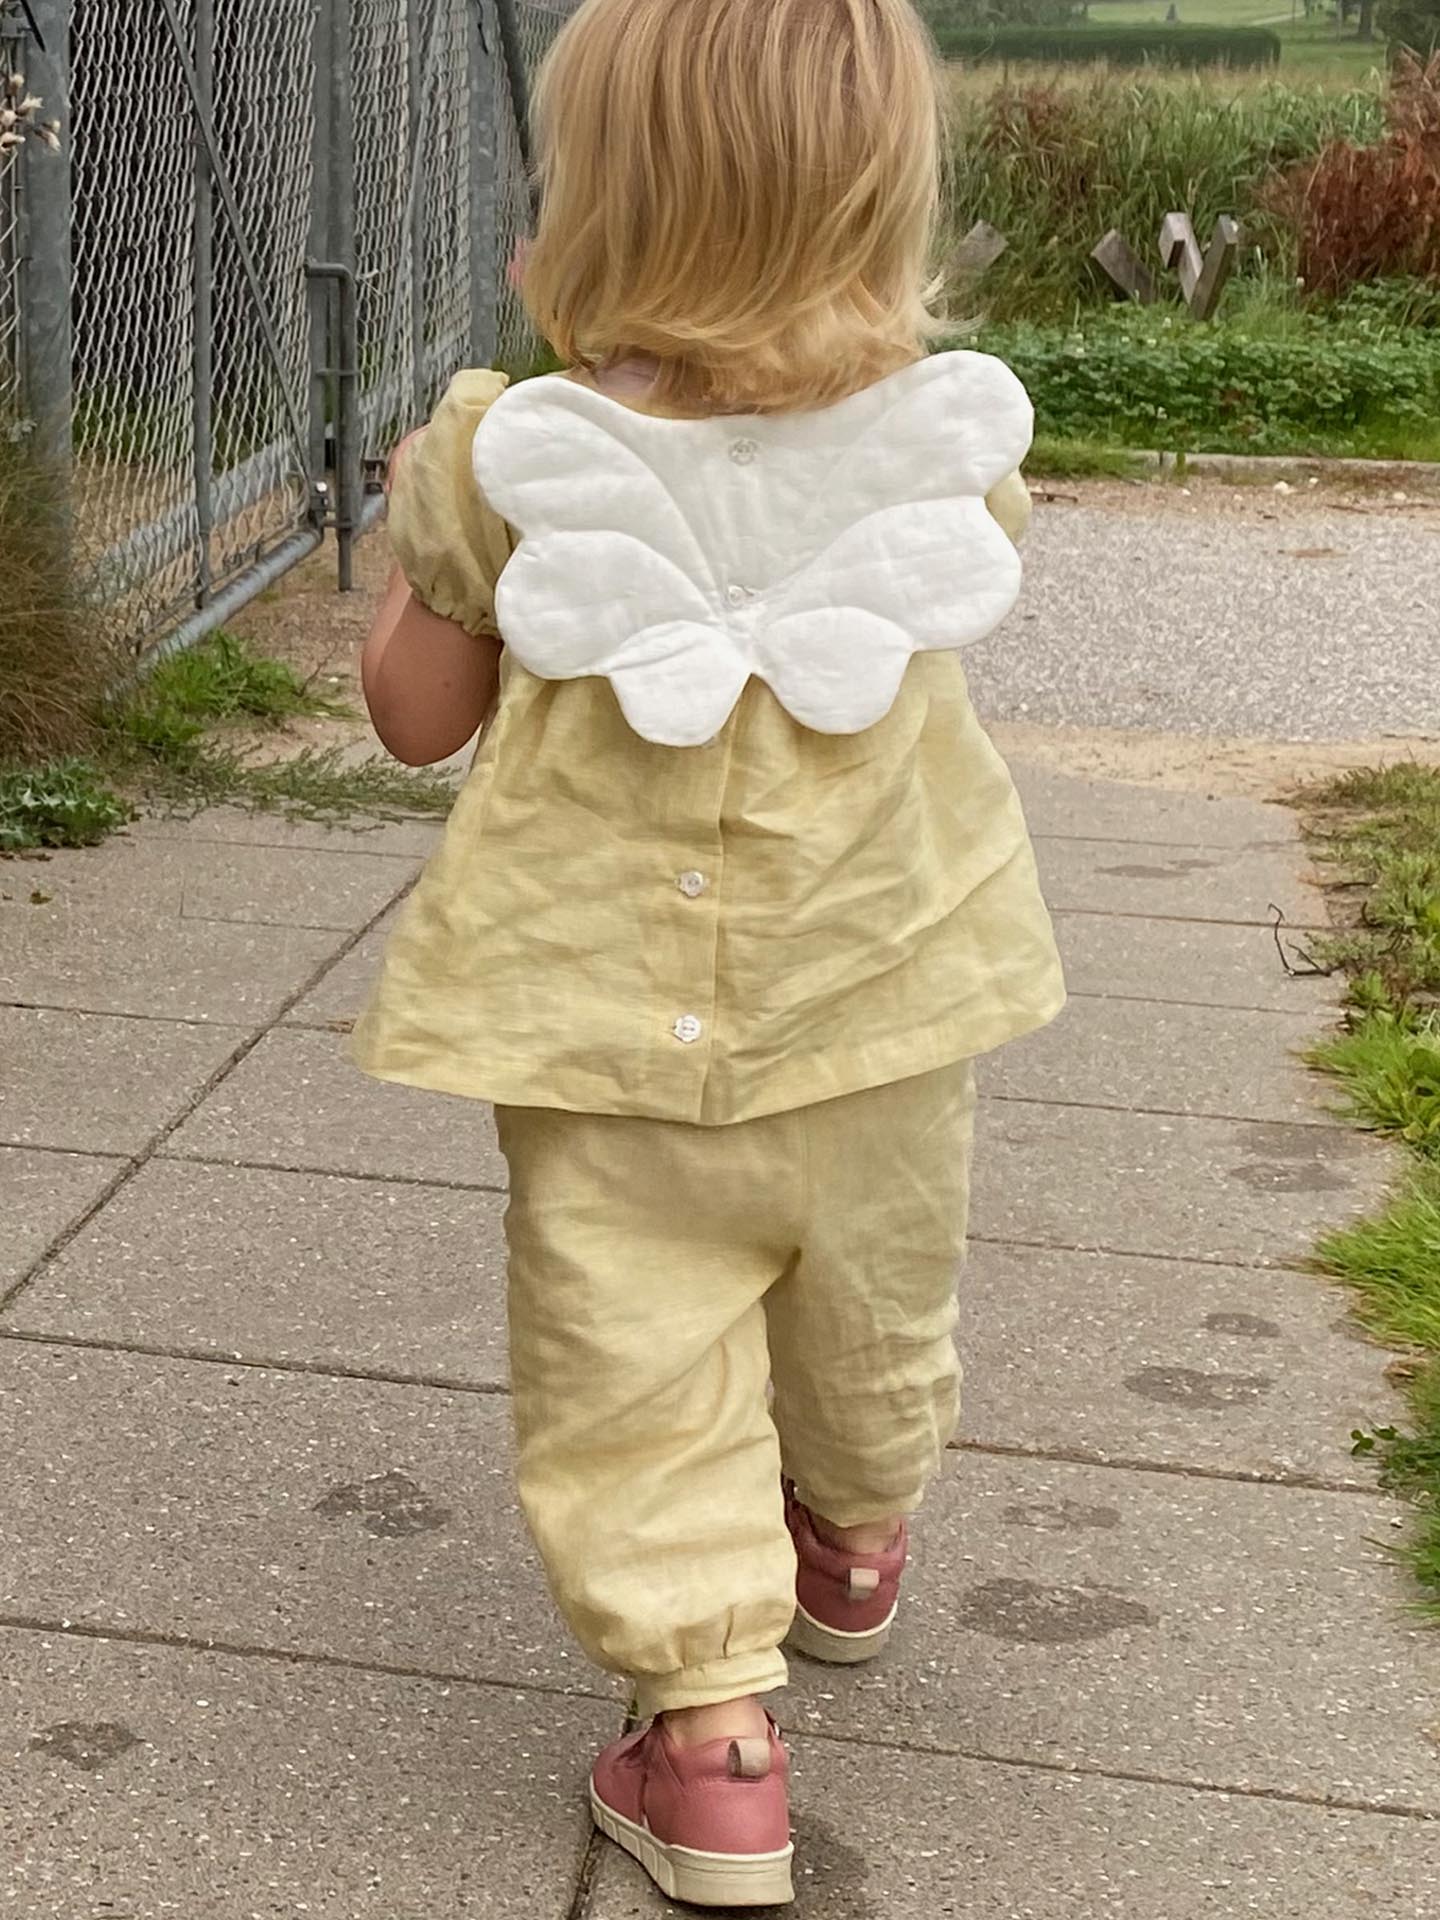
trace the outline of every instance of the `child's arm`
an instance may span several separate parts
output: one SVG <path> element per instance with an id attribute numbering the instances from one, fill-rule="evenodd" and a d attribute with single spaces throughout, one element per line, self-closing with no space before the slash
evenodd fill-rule
<path id="1" fill-rule="evenodd" d="M 402 572 L 395 570 L 362 652 L 362 684 L 372 723 L 387 751 L 411 766 L 429 765 L 458 751 L 479 728 L 493 705 L 498 690 L 501 644 L 497 639 L 473 636 L 460 625 L 433 612 L 415 597 Z"/>
<path id="2" fill-rule="evenodd" d="M 398 565 L 363 648 L 361 665 L 364 694 L 376 732 L 390 753 L 410 765 L 430 764 L 459 751 L 484 723 L 497 699 L 502 648 L 494 623 L 494 586 L 509 556 L 509 530 L 483 499 L 472 476 L 471 449 L 478 423 L 505 385 L 504 376 L 479 370 L 456 375 L 429 425 L 402 442 L 391 462 L 389 532 Z"/>
<path id="3" fill-rule="evenodd" d="M 986 504 L 992 516 L 1017 546 L 1029 525 L 1032 509 L 1029 490 L 1020 472 L 1016 471 L 994 487 L 987 497 Z"/>

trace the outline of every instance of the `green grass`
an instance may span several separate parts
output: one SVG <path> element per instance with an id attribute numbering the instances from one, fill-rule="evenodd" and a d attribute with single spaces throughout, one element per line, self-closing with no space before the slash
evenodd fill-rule
<path id="1" fill-rule="evenodd" d="M 975 331 L 975 343 L 1006 361 L 1024 382 L 1035 405 L 1037 432 L 1046 438 L 1120 448 L 1269 455 L 1426 459 L 1440 454 L 1440 332 L 1343 311 L 1326 318 L 1300 310 L 1284 311 L 1267 324 L 1255 308 L 1237 310 L 1237 319 L 1197 323 L 1177 308 L 1114 307 L 1076 314 L 1069 322 L 982 322 Z"/>
<path id="2" fill-rule="evenodd" d="M 1284 0 L 1176 0 L 1180 24 L 1192 26 L 1267 27 L 1276 33 L 1282 44 L 1281 72 L 1300 71 L 1307 78 L 1325 76 L 1342 83 L 1386 67 L 1386 51 L 1384 39 L 1360 40 L 1355 19 L 1340 33 L 1334 16 L 1317 13 L 1307 21 L 1302 7 L 1286 5 Z M 1170 0 L 1090 0 L 1089 24 L 1096 27 L 1125 24 L 1163 24 Z"/>
<path id="3" fill-rule="evenodd" d="M 405 768 L 380 755 L 355 764 L 338 747 L 277 754 L 256 747 L 256 738 L 298 716 L 340 714 L 347 710 L 313 692 L 287 664 L 255 653 L 224 631 L 159 662 L 101 705 L 92 755 L 0 769 L 0 851 L 95 844 L 127 823 L 139 802 L 187 812 L 222 803 L 319 821 L 377 821 L 447 813 L 454 799 L 454 784 L 443 775 Z"/>
<path id="4" fill-rule="evenodd" d="M 1290 21 L 1289 7 L 1274 0 L 1176 0 L 1180 24 L 1234 27 L 1263 25 L 1277 27 Z M 1165 22 L 1170 0 L 1090 0 L 1088 23 L 1092 25 L 1125 24 L 1160 24 Z"/>
<path id="5" fill-rule="evenodd" d="M 1337 870 L 1339 881 L 1358 890 L 1361 902 L 1356 924 L 1320 944 L 1322 958 L 1348 972 L 1361 1011 L 1388 1011 L 1432 1004 L 1440 995 L 1440 771 L 1407 762 L 1390 768 L 1348 774 L 1311 794 L 1312 833 L 1323 859 Z"/>
<path id="6" fill-rule="evenodd" d="M 1050 478 L 1080 478 L 1085 477 L 1140 478 L 1148 471 L 1146 463 L 1104 441 L 1037 434 L 1025 465 L 1029 475 Z"/>
<path id="7" fill-rule="evenodd" d="M 1351 1289 L 1356 1317 L 1376 1338 L 1417 1355 L 1407 1383 L 1408 1423 L 1356 1435 L 1356 1450 L 1377 1455 L 1386 1484 L 1414 1498 L 1417 1520 L 1405 1552 L 1429 1612 L 1440 1618 L 1440 770 L 1410 763 L 1352 773 L 1304 795 L 1310 835 L 1348 897 L 1358 902 L 1354 925 L 1322 945 L 1319 957 L 1345 970 L 1351 987 L 1348 1028 L 1314 1048 L 1312 1062 L 1335 1079 L 1347 1111 L 1358 1124 L 1398 1141 L 1410 1154 L 1412 1167 L 1381 1214 L 1326 1236 L 1317 1247 L 1317 1266 Z"/>
<path id="8" fill-rule="evenodd" d="M 1346 1114 L 1359 1125 L 1403 1142 L 1424 1158 L 1440 1164 L 1440 1022 L 1430 1018 L 1401 1015 L 1382 1009 L 1362 1011 L 1346 1032 L 1324 1040 L 1310 1051 L 1311 1063 L 1334 1076 L 1344 1089 Z"/>
<path id="9" fill-rule="evenodd" d="M 1317 1255 L 1325 1270 L 1354 1288 L 1356 1318 L 1385 1344 L 1440 1353 L 1440 1199 L 1440 1171 L 1423 1169 L 1414 1174 L 1382 1215 L 1331 1234 L 1320 1242 Z"/>

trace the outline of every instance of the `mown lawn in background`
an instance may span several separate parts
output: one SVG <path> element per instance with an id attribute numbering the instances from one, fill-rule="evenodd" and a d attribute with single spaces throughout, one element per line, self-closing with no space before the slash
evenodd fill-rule
<path id="1" fill-rule="evenodd" d="M 1180 25 L 1244 27 L 1261 25 L 1274 26 L 1291 20 L 1290 8 L 1281 0 L 1176 0 Z M 1170 0 L 1089 0 L 1088 20 L 1080 23 L 1098 26 L 1116 24 L 1164 24 L 1167 16 Z"/>
<path id="2" fill-rule="evenodd" d="M 1360 40 L 1353 18 L 1341 32 L 1334 17 L 1318 11 L 1307 21 L 1302 7 L 1285 5 L 1283 0 L 1177 0 L 1178 24 L 1198 26 L 1269 27 L 1282 41 L 1281 76 L 1292 77 L 1292 70 L 1302 70 L 1306 78 L 1329 79 L 1341 85 L 1372 69 L 1383 70 L 1388 62 L 1384 39 Z M 1089 0 L 1089 23 L 1097 27 L 1113 24 L 1164 24 L 1170 0 Z"/>
<path id="3" fill-rule="evenodd" d="M 1316 1253 L 1319 1268 L 1350 1288 L 1357 1319 L 1379 1339 L 1407 1351 L 1398 1371 L 1408 1399 L 1408 1423 L 1355 1434 L 1356 1452 L 1376 1455 L 1386 1483 L 1414 1499 L 1417 1518 L 1406 1552 L 1427 1611 L 1440 1619 L 1440 769 L 1407 764 L 1349 774 L 1302 797 L 1313 844 L 1353 908 L 1346 928 L 1316 945 L 1312 958 L 1345 972 L 1350 987 L 1346 1030 L 1317 1044 L 1311 1063 L 1334 1078 L 1347 1118 L 1402 1145 L 1408 1163 L 1389 1204 L 1380 1215 L 1324 1237 Z"/>

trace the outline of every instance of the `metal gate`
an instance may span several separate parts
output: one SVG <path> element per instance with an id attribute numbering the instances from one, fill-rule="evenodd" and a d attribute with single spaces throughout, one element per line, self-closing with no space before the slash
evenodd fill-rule
<path id="1" fill-rule="evenodd" d="M 17 65 L 63 127 L 61 152 L 27 141 L 20 169 L 0 170 L 0 415 L 32 433 L 40 453 L 70 474 L 77 569 L 89 600 L 131 648 L 180 644 L 220 622 L 335 529 L 347 585 L 352 541 L 378 514 L 382 461 L 398 437 L 425 417 L 458 366 L 532 360 L 535 348 L 504 271 L 528 215 L 523 109 L 530 72 L 574 0 L 31 0 L 25 16 L 4 18 Z"/>

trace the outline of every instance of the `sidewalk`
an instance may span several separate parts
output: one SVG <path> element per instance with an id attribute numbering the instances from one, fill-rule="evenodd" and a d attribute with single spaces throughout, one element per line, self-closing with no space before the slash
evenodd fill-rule
<path id="1" fill-rule="evenodd" d="M 364 1082 L 339 1051 L 396 901 L 433 837 L 428 825 L 345 834 L 223 813 L 139 824 L 126 842 L 0 873 L 0 1387 L 12 1449 L 0 1470 L 0 1911 L 33 1920 L 451 1920 L 623 1920 L 671 1911 L 627 1861 L 590 1841 L 582 1769 L 623 1708 L 560 1633 L 518 1522 L 509 1479 L 501 1275 L 502 1165 L 481 1109 Z M 1386 1179 L 1385 1155 L 1327 1120 L 1291 1051 L 1325 1019 L 1326 983 L 1283 976 L 1268 926 L 1272 902 L 1301 927 L 1322 918 L 1283 810 L 1091 783 L 1033 769 L 1021 774 L 1076 997 L 1060 1025 L 987 1066 L 963 1340 L 970 1369 L 964 1435 L 922 1525 L 902 1635 L 882 1667 L 849 1675 L 798 1663 L 782 1714 L 795 1739 L 801 1920 L 1217 1920 L 1413 1920 L 1440 1901 L 1440 1641 L 1405 1617 L 1406 1585 L 1385 1554 L 1396 1518 L 1348 1436 L 1393 1412 L 1383 1354 L 1346 1329 L 1343 1297 L 1297 1268 L 1319 1228 L 1369 1206 Z"/>

